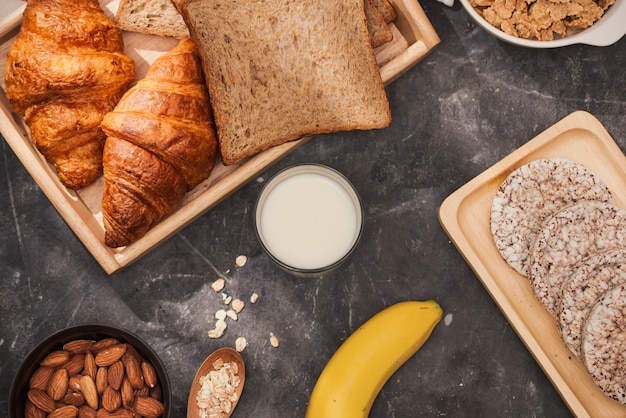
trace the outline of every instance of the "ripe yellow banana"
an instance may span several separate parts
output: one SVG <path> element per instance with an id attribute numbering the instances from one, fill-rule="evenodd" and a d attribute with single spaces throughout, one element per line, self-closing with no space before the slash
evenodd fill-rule
<path id="1" fill-rule="evenodd" d="M 312 392 L 306 414 L 306 418 L 362 418 L 367 417 L 374 401 L 384 384 L 397 369 L 422 347 L 441 318 L 443 313 L 437 301 L 408 301 L 395 304 L 379 312 L 360 327 L 341 345 L 323 370 Z"/>

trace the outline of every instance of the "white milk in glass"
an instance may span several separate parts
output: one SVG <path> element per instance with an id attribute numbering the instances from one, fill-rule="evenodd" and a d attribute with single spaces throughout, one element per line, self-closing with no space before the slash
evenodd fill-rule
<path id="1" fill-rule="evenodd" d="M 326 267 L 338 261 L 348 253 L 357 239 L 360 231 L 360 208 L 355 200 L 342 185 L 325 175 L 313 172 L 302 172 L 281 180 L 268 192 L 262 205 L 260 216 L 260 230 L 263 242 L 271 254 L 285 264 L 298 269 L 314 269 Z"/>

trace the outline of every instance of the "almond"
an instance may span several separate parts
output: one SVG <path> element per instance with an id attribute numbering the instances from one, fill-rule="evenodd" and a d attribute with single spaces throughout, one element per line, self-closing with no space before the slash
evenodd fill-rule
<path id="1" fill-rule="evenodd" d="M 160 386 L 158 385 L 150 389 L 150 397 L 154 398 L 162 402 L 163 401 L 162 394 L 162 390 Z"/>
<path id="2" fill-rule="evenodd" d="M 122 403 L 120 392 L 107 385 L 102 395 L 102 407 L 109 412 L 112 412 L 116 410 L 121 407 Z"/>
<path id="3" fill-rule="evenodd" d="M 48 386 L 48 383 L 54 372 L 54 368 L 46 366 L 42 366 L 37 369 L 33 374 L 30 379 L 29 384 L 29 388 L 34 389 L 46 390 Z"/>
<path id="4" fill-rule="evenodd" d="M 91 408 L 96 409 L 98 408 L 98 394 L 96 388 L 95 383 L 92 377 L 87 375 L 85 375 L 80 378 L 80 385 L 81 391 L 87 403 Z"/>
<path id="5" fill-rule="evenodd" d="M 134 391 L 127 377 L 124 377 L 120 389 L 123 406 L 126 408 L 132 406 L 134 395 Z"/>
<path id="6" fill-rule="evenodd" d="M 122 358 L 127 349 L 127 344 L 117 344 L 112 346 L 105 348 L 98 352 L 95 357 L 95 361 L 96 365 L 101 366 L 109 366 Z"/>
<path id="7" fill-rule="evenodd" d="M 68 405 L 57 409 L 48 415 L 48 418 L 76 418 L 78 414 L 78 409 L 76 406 L 72 405 Z"/>
<path id="8" fill-rule="evenodd" d="M 149 396 L 150 390 L 151 389 L 144 385 L 142 387 L 136 390 L 135 391 L 135 396 L 140 396 L 145 397 Z"/>
<path id="9" fill-rule="evenodd" d="M 27 418 L 44 418 L 46 417 L 46 413 L 33 404 L 28 398 L 26 401 L 24 413 L 24 417 Z"/>
<path id="10" fill-rule="evenodd" d="M 53 374 L 46 391 L 49 396 L 55 401 L 62 399 L 66 393 L 68 388 L 69 378 L 67 370 L 64 368 L 60 368 Z"/>
<path id="11" fill-rule="evenodd" d="M 97 414 L 97 418 L 136 418 L 137 416 L 130 411 L 125 409 L 119 409 L 113 412 L 109 412 L 103 409 L 99 410 Z"/>
<path id="12" fill-rule="evenodd" d="M 129 344 L 126 352 L 122 359 L 122 361 L 126 361 L 127 358 L 133 356 L 131 357 L 135 357 L 137 360 L 141 361 L 142 357 L 136 350 L 133 346 Z"/>
<path id="13" fill-rule="evenodd" d="M 110 338 L 105 338 L 98 341 L 94 343 L 90 350 L 91 351 L 97 354 L 99 352 L 104 349 L 114 345 L 120 344 L 119 340 L 113 337 L 108 337 Z"/>
<path id="14" fill-rule="evenodd" d="M 109 366 L 107 374 L 108 379 L 108 383 L 113 389 L 118 390 L 120 389 L 122 381 L 124 377 L 124 364 L 120 361 L 118 361 Z"/>
<path id="15" fill-rule="evenodd" d="M 84 397 L 81 392 L 76 391 L 69 389 L 65 395 L 62 400 L 65 404 L 79 406 L 84 405 L 85 401 Z"/>
<path id="16" fill-rule="evenodd" d="M 95 380 L 97 372 L 97 366 L 95 362 L 95 358 L 91 352 L 87 352 L 85 356 L 84 363 L 84 374 L 89 376 L 93 379 Z"/>
<path id="17" fill-rule="evenodd" d="M 143 386 L 143 378 L 140 364 L 137 358 L 133 356 L 128 356 L 124 362 L 126 374 L 130 383 L 134 389 L 138 389 Z"/>
<path id="18" fill-rule="evenodd" d="M 80 353 L 78 354 L 73 354 L 67 363 L 63 366 L 68 372 L 69 376 L 80 373 L 83 370 L 84 366 L 85 354 Z"/>
<path id="19" fill-rule="evenodd" d="M 30 389 L 27 393 L 28 399 L 38 408 L 45 412 L 50 413 L 56 409 L 55 401 L 45 392 L 41 390 L 37 389 Z"/>
<path id="20" fill-rule="evenodd" d="M 72 353 L 85 353 L 93 346 L 94 342 L 90 340 L 81 339 L 79 340 L 74 340 L 64 344 L 63 349 Z"/>
<path id="21" fill-rule="evenodd" d="M 46 366 L 53 367 L 60 366 L 66 363 L 70 358 L 70 352 L 63 350 L 58 350 L 50 353 L 41 361 L 40 366 Z"/>
<path id="22" fill-rule="evenodd" d="M 75 391 L 79 391 L 79 393 L 81 388 L 80 385 L 80 379 L 83 375 L 74 375 L 70 376 L 68 386 L 71 389 Z"/>
<path id="23" fill-rule="evenodd" d="M 107 367 L 99 367 L 97 371 L 95 382 L 98 394 L 102 395 L 105 389 L 108 385 L 108 372 Z"/>
<path id="24" fill-rule="evenodd" d="M 133 405 L 133 409 L 137 414 L 147 418 L 155 418 L 159 417 L 163 414 L 164 410 L 164 405 L 156 399 L 148 397 L 137 396 L 134 401 Z"/>
<path id="25" fill-rule="evenodd" d="M 141 368 L 145 384 L 151 388 L 155 387 L 158 382 L 156 372 L 154 368 L 149 362 L 143 361 L 141 364 Z"/>
<path id="26" fill-rule="evenodd" d="M 97 412 L 92 408 L 87 405 L 83 405 L 79 407 L 78 412 L 78 418 L 97 418 Z"/>

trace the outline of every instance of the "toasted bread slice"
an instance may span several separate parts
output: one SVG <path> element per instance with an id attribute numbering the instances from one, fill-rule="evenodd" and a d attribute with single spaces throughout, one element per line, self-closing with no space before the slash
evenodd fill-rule
<path id="1" fill-rule="evenodd" d="M 172 2 L 172 0 L 121 0 L 121 1 L 115 16 L 116 23 L 124 30 L 148 34 L 173 37 L 181 39 L 190 35 L 183 19 Z"/>
<path id="2" fill-rule="evenodd" d="M 185 20 L 200 52 L 217 128 L 223 164 L 231 165 L 270 147 L 309 135 L 359 129 L 363 130 L 388 127 L 391 122 L 390 108 L 371 45 L 367 28 L 363 0 L 344 0 L 337 2 L 301 0 L 263 0 L 251 2 L 232 0 L 173 0 Z"/>
<path id="3" fill-rule="evenodd" d="M 366 21 L 372 47 L 375 48 L 393 40 L 393 35 L 383 16 L 373 4 L 372 0 L 364 0 L 364 8 L 366 17 Z"/>
<path id="4" fill-rule="evenodd" d="M 391 23 L 397 19 L 397 13 L 390 2 L 387 0 L 371 0 L 374 7 L 380 12 L 384 19 L 386 23 Z"/>

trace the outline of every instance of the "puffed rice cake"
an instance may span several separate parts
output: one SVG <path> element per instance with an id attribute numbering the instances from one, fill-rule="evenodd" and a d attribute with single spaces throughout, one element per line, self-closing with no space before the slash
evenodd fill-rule
<path id="1" fill-rule="evenodd" d="M 534 160 L 514 170 L 500 186 L 492 203 L 490 227 L 497 248 L 506 262 L 520 274 L 528 276 L 530 263 L 529 252 L 534 239 L 546 220 L 558 210 L 583 199 L 607 202 L 612 201 L 611 193 L 598 176 L 582 164 L 564 158 L 551 158 Z"/>
<path id="2" fill-rule="evenodd" d="M 586 319 L 591 309 L 603 293 L 616 286 L 626 284 L 626 248 L 618 248 L 591 255 L 576 265 L 570 278 L 563 283 L 558 307 L 559 326 L 563 340 L 573 354 L 579 357 L 581 354 L 580 350 L 582 330 Z"/>
<path id="3" fill-rule="evenodd" d="M 560 296 L 561 286 L 569 275 L 573 266 L 590 255 L 604 250 L 613 248 L 626 247 L 626 210 L 610 203 L 594 201 L 582 201 L 564 208 L 555 213 L 546 223 L 536 238 L 531 254 L 530 281 L 536 296 L 556 318 L 557 312 L 557 307 Z"/>
<path id="4" fill-rule="evenodd" d="M 604 393 L 622 404 L 626 404 L 626 352 L 624 348 L 626 344 L 626 285 L 617 286 L 606 292 L 591 310 L 584 327 L 583 334 L 582 352 L 585 366 L 595 382 Z"/>

